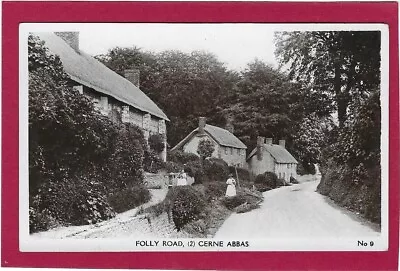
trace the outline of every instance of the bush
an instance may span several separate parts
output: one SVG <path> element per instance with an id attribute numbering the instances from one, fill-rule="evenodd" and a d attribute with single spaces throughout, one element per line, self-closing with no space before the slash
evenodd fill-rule
<path id="1" fill-rule="evenodd" d="M 137 126 L 128 123 L 121 126 L 115 139 L 114 147 L 114 151 L 111 157 L 111 176 L 118 189 L 124 188 L 136 184 L 140 184 L 143 182 L 144 176 L 143 166 L 144 162 L 145 150 L 147 150 L 146 144 L 142 130 Z"/>
<path id="2" fill-rule="evenodd" d="M 237 207 L 243 204 L 247 201 L 245 195 L 241 194 L 238 194 L 238 195 L 231 197 L 225 197 L 222 201 L 225 206 L 230 210 L 232 210 Z"/>
<path id="3" fill-rule="evenodd" d="M 160 154 L 164 149 L 164 145 L 165 147 L 164 141 L 165 141 L 163 136 L 159 134 L 153 134 L 151 135 L 150 135 L 148 140 L 148 144 L 151 150 L 153 150 L 155 153 Z"/>
<path id="4" fill-rule="evenodd" d="M 144 157 L 143 164 L 144 171 L 152 173 L 157 173 L 160 169 L 165 168 L 166 165 L 164 163 L 160 158 L 159 155 L 152 150 L 146 149 L 144 153 Z"/>
<path id="5" fill-rule="evenodd" d="M 229 168 L 226 162 L 221 159 L 215 158 L 205 159 L 203 167 L 204 173 L 207 177 L 208 181 L 210 181 L 225 182 L 227 179 L 229 175 Z"/>
<path id="6" fill-rule="evenodd" d="M 205 196 L 207 201 L 210 201 L 214 199 L 217 199 L 225 195 L 226 189 L 226 184 L 221 182 L 209 182 L 204 184 L 205 188 Z"/>
<path id="7" fill-rule="evenodd" d="M 167 161 L 164 165 L 164 167 L 168 174 L 169 173 L 175 173 L 179 172 L 183 169 L 184 169 L 183 165 L 175 162 L 169 161 Z M 187 174 L 190 176 L 192 175 Z M 186 170 L 185 171 L 188 173 Z"/>
<path id="8" fill-rule="evenodd" d="M 195 160 L 197 161 L 191 161 L 185 164 L 184 167 L 185 172 L 191 177 L 194 177 L 196 184 L 199 180 L 198 179 L 200 175 L 204 174 L 203 169 L 200 160 Z M 197 179 L 196 177 L 197 175 Z"/>
<path id="9" fill-rule="evenodd" d="M 151 195 L 148 189 L 143 186 L 131 186 L 133 187 L 128 187 L 120 191 L 114 193 L 108 197 L 108 201 L 111 207 L 118 213 L 120 213 L 134 208 L 143 204 L 147 202 L 151 199 Z"/>
<path id="10" fill-rule="evenodd" d="M 97 182 L 91 176 L 79 176 L 79 177 L 57 180 L 53 180 L 40 186 L 38 194 L 32 197 L 30 206 L 35 212 L 31 214 L 45 214 L 49 217 L 54 218 L 62 224 L 66 225 L 70 224 L 74 225 L 91 224 L 111 218 L 115 215 L 111 207 L 108 203 L 105 197 L 105 190 L 104 186 Z M 33 226 L 36 229 L 41 227 Z M 42 228 L 46 227 L 44 224 Z"/>
<path id="11" fill-rule="evenodd" d="M 269 187 L 269 188 L 273 189 L 277 187 L 278 185 L 278 179 L 276 174 L 272 172 L 265 172 L 264 174 L 260 174 L 256 176 L 255 183 L 256 187 L 260 187 L 265 189 Z"/>
<path id="12" fill-rule="evenodd" d="M 178 231 L 185 225 L 189 222 L 193 221 L 199 218 L 206 205 L 204 200 L 199 194 L 196 190 L 189 186 L 182 187 L 175 187 L 174 189 L 176 190 L 175 195 L 172 206 L 172 216 L 174 224 Z"/>
<path id="13" fill-rule="evenodd" d="M 254 180 L 254 176 L 253 175 L 249 170 L 245 168 L 241 168 L 239 167 L 235 169 L 235 167 L 230 166 L 229 168 L 229 172 L 235 176 L 236 179 L 236 171 L 238 176 L 238 177 L 240 181 L 248 182 L 252 182 Z"/>
<path id="14" fill-rule="evenodd" d="M 59 224 L 55 218 L 51 216 L 49 210 L 45 209 L 40 211 L 37 209 L 30 207 L 29 210 L 29 225 L 30 233 L 34 232 L 43 231 L 53 228 L 59 225 Z"/>
<path id="15" fill-rule="evenodd" d="M 191 153 L 187 153 L 180 150 L 174 150 L 176 151 L 169 152 L 168 155 L 168 161 L 174 162 L 183 165 L 191 162 L 195 162 L 200 160 L 199 156 L 198 156 L 195 154 Z"/>
<path id="16" fill-rule="evenodd" d="M 290 178 L 290 183 L 295 184 L 299 184 L 299 183 L 296 178 L 295 179 L 292 175 Z"/>

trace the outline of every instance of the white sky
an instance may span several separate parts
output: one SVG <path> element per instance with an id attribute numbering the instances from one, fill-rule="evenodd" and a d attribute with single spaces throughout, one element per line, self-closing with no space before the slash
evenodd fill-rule
<path id="1" fill-rule="evenodd" d="M 122 47 L 136 46 L 146 51 L 159 52 L 165 50 L 179 50 L 187 53 L 197 50 L 204 50 L 212 53 L 230 69 L 239 70 L 244 69 L 248 63 L 256 58 L 277 68 L 278 64 L 274 54 L 275 49 L 273 38 L 275 31 L 291 31 L 364 30 L 374 30 L 387 28 L 387 26 L 376 24 L 281 24 L 223 23 L 215 23 L 211 24 L 203 23 L 184 24 L 164 23 L 35 23 L 30 24 L 22 24 L 22 30 L 27 31 L 80 31 L 80 48 L 91 55 L 106 54 L 108 50 L 117 46 Z"/>
<path id="2" fill-rule="evenodd" d="M 165 50 L 176 49 L 187 53 L 196 50 L 201 50 L 208 51 L 215 54 L 219 60 L 225 63 L 227 68 L 238 70 L 245 68 L 247 63 L 251 62 L 256 58 L 277 67 L 277 63 L 275 59 L 274 52 L 273 35 L 274 31 L 271 25 L 263 24 L 118 24 L 80 24 L 78 28 L 80 32 L 80 48 L 86 52 L 93 55 L 106 53 L 110 49 L 117 46 L 124 47 L 136 46 L 148 51 L 159 52 Z"/>

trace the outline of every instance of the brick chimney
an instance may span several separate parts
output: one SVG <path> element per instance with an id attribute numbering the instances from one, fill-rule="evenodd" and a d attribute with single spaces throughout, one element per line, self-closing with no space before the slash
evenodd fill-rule
<path id="1" fill-rule="evenodd" d="M 263 155 L 262 154 L 262 146 L 264 143 L 264 139 L 265 141 L 264 137 L 258 136 L 257 139 L 257 151 L 256 149 L 257 158 L 259 161 L 262 160 Z"/>
<path id="2" fill-rule="evenodd" d="M 231 133 L 233 134 L 234 132 L 234 127 L 232 121 L 233 120 L 229 118 L 227 121 L 225 129 Z"/>
<path id="3" fill-rule="evenodd" d="M 270 145 L 274 144 L 273 143 L 273 139 L 271 138 L 266 138 L 265 140 L 265 144 Z"/>
<path id="4" fill-rule="evenodd" d="M 55 34 L 61 38 L 72 48 L 77 52 L 79 53 L 79 32 L 55 32 Z"/>
<path id="5" fill-rule="evenodd" d="M 279 145 L 283 147 L 284 149 L 285 147 L 285 140 L 279 140 Z"/>
<path id="6" fill-rule="evenodd" d="M 124 72 L 124 77 L 137 87 L 140 88 L 140 70 L 138 69 L 126 69 Z"/>
<path id="7" fill-rule="evenodd" d="M 198 131 L 201 135 L 202 134 L 204 133 L 204 129 L 206 124 L 206 118 L 204 117 L 200 117 L 199 120 Z"/>

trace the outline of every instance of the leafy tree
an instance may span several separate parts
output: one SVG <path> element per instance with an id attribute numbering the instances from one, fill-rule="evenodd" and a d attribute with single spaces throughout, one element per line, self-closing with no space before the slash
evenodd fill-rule
<path id="1" fill-rule="evenodd" d="M 293 156 L 301 158 L 300 162 L 305 170 L 305 173 L 309 171 L 306 169 L 313 169 L 315 163 L 320 163 L 321 159 L 321 151 L 329 144 L 326 140 L 328 133 L 335 128 L 335 125 L 330 117 L 323 118 L 319 118 L 316 113 L 314 113 L 302 119 L 295 127 L 293 137 L 293 144 L 291 148 Z"/>
<path id="2" fill-rule="evenodd" d="M 369 93 L 375 89 L 379 88 L 380 78 L 380 32 L 374 31 L 342 31 L 338 32 L 330 31 L 300 32 L 297 31 L 293 32 L 277 32 L 275 37 L 276 41 L 276 54 L 281 64 L 288 68 L 290 78 L 310 87 L 317 92 L 326 95 L 332 96 L 338 113 L 339 124 L 342 126 L 347 118 L 348 108 L 350 104 Z"/>
<path id="3" fill-rule="evenodd" d="M 130 48 L 115 48 L 111 50 L 105 55 L 96 57 L 106 65 L 122 75 L 124 69 L 128 69 L 134 66 L 140 70 L 141 90 L 145 93 L 167 114 L 171 121 L 167 127 L 169 145 L 174 146 L 196 127 L 196 121 L 199 116 L 208 116 L 210 109 L 218 105 L 220 102 L 233 87 L 235 82 L 235 74 L 227 70 L 224 65 L 212 54 L 205 52 L 197 51 L 190 53 L 185 53 L 178 51 L 166 51 L 159 53 L 145 52 L 135 47 Z"/>
<path id="4" fill-rule="evenodd" d="M 214 152 L 215 148 L 214 144 L 208 139 L 206 138 L 202 139 L 201 139 L 198 145 L 197 153 L 198 153 L 203 160 L 208 157 L 211 157 L 212 153 Z"/>
<path id="5" fill-rule="evenodd" d="M 107 199 L 108 194 L 114 192 L 120 188 L 140 183 L 143 177 L 143 151 L 145 143 L 142 131 L 137 127 L 129 125 L 115 126 L 111 120 L 103 116 L 95 110 L 92 102 L 87 98 L 72 88 L 72 82 L 64 71 L 59 57 L 51 54 L 43 42 L 31 34 L 28 38 L 29 99 L 29 152 L 30 230 L 34 231 L 47 229 L 57 223 L 78 225 L 83 224 L 94 223 L 112 217 L 114 213 Z"/>

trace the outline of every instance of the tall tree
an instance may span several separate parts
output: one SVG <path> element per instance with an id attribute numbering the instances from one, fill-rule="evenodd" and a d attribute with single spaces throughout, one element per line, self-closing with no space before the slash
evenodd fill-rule
<path id="1" fill-rule="evenodd" d="M 222 105 L 216 108 L 213 120 L 221 125 L 228 119 L 234 120 L 235 129 L 235 133 L 248 147 L 249 152 L 256 144 L 256 139 L 258 135 L 275 138 L 286 138 L 288 147 L 291 148 L 293 136 L 298 133 L 295 128 L 299 122 L 309 114 L 314 113 L 321 117 L 330 114 L 330 108 L 329 103 L 324 97 L 323 99 L 309 88 L 302 87 L 301 85 L 290 81 L 287 75 L 268 65 L 258 60 L 256 60 L 248 64 L 247 68 L 241 73 L 237 86 Z"/>
<path id="2" fill-rule="evenodd" d="M 380 32 L 374 31 L 344 31 L 336 32 L 330 31 L 300 32 L 297 31 L 293 32 L 277 32 L 275 35 L 276 51 L 276 55 L 282 65 L 288 68 L 290 77 L 320 93 L 324 93 L 332 96 L 334 100 L 338 115 L 339 124 L 342 126 L 347 118 L 348 108 L 355 100 L 365 98 L 370 92 L 379 88 L 380 78 Z"/>
<path id="3" fill-rule="evenodd" d="M 157 53 L 145 52 L 135 47 L 130 48 L 115 48 L 109 51 L 106 55 L 96 57 L 110 68 L 123 75 L 123 70 L 135 67 L 140 70 L 140 88 L 144 92 L 167 114 L 171 121 L 167 127 L 168 131 L 168 143 L 173 146 L 186 136 L 190 131 L 196 127 L 197 119 L 200 115 L 208 117 L 210 109 L 218 105 L 220 102 L 233 87 L 235 82 L 235 74 L 230 71 L 212 54 L 207 52 L 197 51 L 190 53 L 185 53 L 174 50 Z"/>

